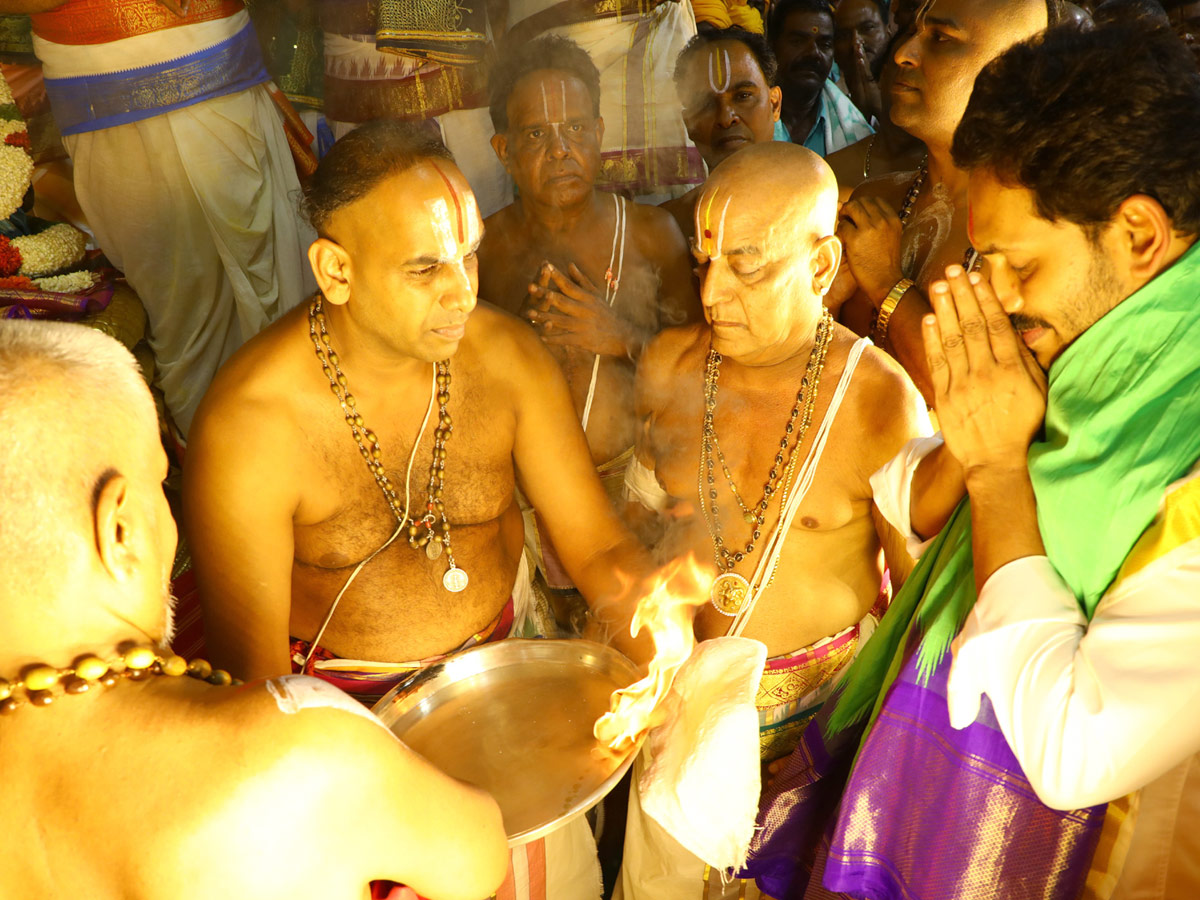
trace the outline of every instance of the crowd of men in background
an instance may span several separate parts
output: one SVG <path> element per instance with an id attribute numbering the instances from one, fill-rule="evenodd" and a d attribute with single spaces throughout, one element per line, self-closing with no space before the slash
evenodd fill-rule
<path id="1" fill-rule="evenodd" d="M 142 298 L 158 372 L 151 386 L 118 344 L 77 324 L 0 322 L 0 708 L 0 794 L 28 851 L 0 867 L 0 896 L 318 896 L 539 900 L 890 897 L 1164 900 L 1200 895 L 1200 655 L 1200 366 L 1200 2 L 1143 0 L 780 0 L 721 28 L 686 0 L 461 5 L 454 1 L 0 0 L 0 13 L 30 16 L 33 46 L 93 241 Z M 664 565 L 698 559 L 695 641 L 743 636 L 762 649 L 754 675 L 720 689 L 752 697 L 757 723 L 750 786 L 712 783 L 706 809 L 759 811 L 741 858 L 716 867 L 687 829 L 655 812 L 659 757 L 701 751 L 670 714 L 603 812 L 508 850 L 496 802 L 415 756 L 366 710 L 408 677 L 456 652 L 513 637 L 602 638 L 645 666 L 656 648 L 630 629 L 639 601 Z M 195 571 L 193 596 L 180 594 L 179 536 Z M 173 622 L 199 621 L 208 664 Z M 132 823 L 101 842 L 96 822 Z M 169 504 L 160 482 L 183 469 Z"/>

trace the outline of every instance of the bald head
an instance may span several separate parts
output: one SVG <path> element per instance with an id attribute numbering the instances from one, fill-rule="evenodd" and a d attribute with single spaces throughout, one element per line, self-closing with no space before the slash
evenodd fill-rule
<path id="1" fill-rule="evenodd" d="M 892 87 L 890 114 L 893 122 L 933 148 L 949 148 L 980 70 L 1010 47 L 1043 32 L 1051 21 L 1051 9 L 1046 0 L 926 0 L 918 9 L 906 36 L 897 42 L 893 56 L 898 68 Z"/>
<path id="2" fill-rule="evenodd" d="M 834 233 L 838 206 L 838 186 L 832 170 L 819 155 L 799 145 L 786 142 L 770 142 L 750 146 L 730 158 L 712 174 L 704 186 L 697 208 L 697 238 L 702 239 L 706 228 L 711 232 L 712 216 L 710 212 L 707 226 L 701 216 L 708 204 L 722 209 L 727 198 L 740 215 L 751 215 L 760 220 L 764 235 L 775 234 L 792 241 L 803 238 L 811 241 Z"/>
<path id="3" fill-rule="evenodd" d="M 105 594 L 105 586 L 87 583 L 87 573 L 98 568 L 97 501 L 109 483 L 123 486 L 127 529 L 136 520 L 161 514 L 152 510 L 154 489 L 165 508 L 160 483 L 165 474 L 165 460 L 158 439 L 156 410 L 133 356 L 112 338 L 85 326 L 51 322 L 0 320 L 0 440 L 6 451 L 0 455 L 0 610 L 0 632 L 24 629 L 12 616 L 28 615 L 28 598 L 43 596 L 58 604 L 61 595 L 75 594 L 74 602 L 87 602 Z M 139 549 L 139 564 L 159 565 L 162 553 L 173 553 L 173 524 L 169 552 L 165 532 L 155 547 Z M 25 597 L 24 606 L 14 608 L 9 600 Z M 161 585 L 161 570 L 147 576 Z"/>
<path id="4" fill-rule="evenodd" d="M 712 331 L 712 346 L 720 353 L 745 365 L 774 365 L 809 352 L 822 309 L 822 297 L 827 293 L 841 261 L 841 245 L 835 234 L 838 193 L 836 179 L 822 158 L 798 145 L 780 142 L 752 145 L 726 160 L 706 181 L 696 207 L 696 257 L 702 272 L 701 296 Z"/>

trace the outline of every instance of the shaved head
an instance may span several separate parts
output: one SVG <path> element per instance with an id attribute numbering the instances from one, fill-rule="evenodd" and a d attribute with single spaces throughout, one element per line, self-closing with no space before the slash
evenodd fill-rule
<path id="1" fill-rule="evenodd" d="M 116 478 L 128 482 L 128 493 L 159 526 L 170 531 L 170 549 L 165 538 L 144 563 L 159 566 L 162 553 L 174 555 L 174 525 L 158 521 L 166 507 L 159 484 L 166 473 L 154 404 L 133 357 L 115 340 L 86 326 L 38 321 L 0 320 L 0 440 L 4 447 L 0 462 L 0 594 L 0 633 L 13 634 L 28 632 L 29 602 L 37 597 L 51 623 L 50 608 L 59 603 L 85 603 L 104 593 L 99 585 L 91 597 L 78 590 L 97 555 L 95 506 L 105 484 Z M 155 499 L 142 496 L 155 490 L 162 509 L 149 510 Z M 163 572 L 155 571 L 147 576 L 161 585 Z"/>
<path id="2" fill-rule="evenodd" d="M 782 142 L 750 145 L 725 161 L 706 181 L 696 207 L 694 252 L 702 273 L 702 300 L 712 331 L 712 346 L 723 354 L 748 365 L 772 365 L 808 352 L 823 308 L 822 299 L 832 282 L 841 259 L 841 244 L 834 234 L 838 204 L 837 180 L 823 158 L 801 146 Z"/>
<path id="3" fill-rule="evenodd" d="M 704 187 L 698 211 L 707 203 L 707 198 L 723 195 L 732 196 L 738 207 L 759 212 L 765 240 L 777 235 L 792 243 L 801 235 L 811 240 L 835 233 L 838 205 L 838 191 L 836 179 L 831 169 L 819 155 L 799 145 L 785 142 L 770 142 L 750 146 L 731 157 L 711 175 Z M 698 237 L 703 235 L 702 227 L 696 233 Z M 781 198 L 791 202 L 781 203 Z"/>
<path id="4" fill-rule="evenodd" d="M 920 5 L 907 33 L 895 46 L 894 57 L 898 70 L 892 83 L 890 115 L 893 122 L 929 145 L 948 148 L 967 104 L 976 77 L 986 64 L 1015 44 L 1045 31 L 1050 21 L 1050 10 L 1045 0 L 928 0 Z"/>

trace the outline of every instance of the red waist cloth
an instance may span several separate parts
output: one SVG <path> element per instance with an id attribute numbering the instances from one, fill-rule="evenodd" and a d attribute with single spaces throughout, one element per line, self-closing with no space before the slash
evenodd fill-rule
<path id="1" fill-rule="evenodd" d="M 156 0 L 69 0 L 55 9 L 31 16 L 33 31 L 38 37 L 58 44 L 75 45 L 89 45 L 105 43 L 169 28 L 226 18 L 239 12 L 245 8 L 241 0 L 191 0 L 186 17 L 180 17 Z"/>

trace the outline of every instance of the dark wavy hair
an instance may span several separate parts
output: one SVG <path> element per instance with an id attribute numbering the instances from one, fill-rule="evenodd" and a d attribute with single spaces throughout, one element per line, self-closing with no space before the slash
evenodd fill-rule
<path id="1" fill-rule="evenodd" d="M 955 136 L 952 150 L 955 164 L 966 170 L 985 168 L 1003 182 L 1031 190 L 1039 214 L 1050 221 L 1065 220 L 1084 227 L 1094 236 L 1112 219 L 1123 200 L 1138 193 L 1152 196 L 1163 206 L 1175 228 L 1189 234 L 1200 234 L 1200 79 L 1191 54 L 1171 31 L 1134 22 L 1087 31 L 1052 29 L 1039 38 L 1014 46 L 982 70 Z"/>
<path id="2" fill-rule="evenodd" d="M 496 133 L 504 133 L 509 127 L 507 102 L 517 82 L 525 76 L 534 72 L 552 69 L 566 71 L 584 83 L 591 97 L 594 115 L 598 117 L 600 108 L 600 75 L 589 54 L 569 39 L 555 35 L 550 35 L 508 48 L 497 62 L 490 75 L 489 113 Z"/>
<path id="3" fill-rule="evenodd" d="M 775 84 L 778 68 L 775 56 L 764 36 L 736 27 L 700 32 L 689 40 L 677 57 L 673 73 L 673 78 L 676 84 L 680 83 L 684 75 L 685 65 L 690 58 L 703 48 L 722 41 L 736 41 L 745 45 L 756 59 L 768 87 Z"/>
<path id="4" fill-rule="evenodd" d="M 317 233 L 324 237 L 329 219 L 338 209 L 363 197 L 389 176 L 401 173 L 427 159 L 441 159 L 454 162 L 454 158 L 443 142 L 437 128 L 431 123 L 415 123 L 386 119 L 380 119 L 363 124 L 335 142 L 303 189 L 303 209 Z"/>

